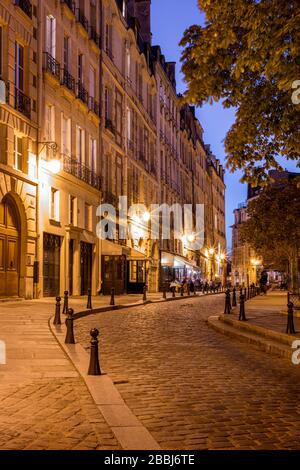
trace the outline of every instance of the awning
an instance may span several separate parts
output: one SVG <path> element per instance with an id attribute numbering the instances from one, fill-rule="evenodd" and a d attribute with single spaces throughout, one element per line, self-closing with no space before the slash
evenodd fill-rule
<path id="1" fill-rule="evenodd" d="M 167 252 L 162 252 L 161 255 L 161 264 L 162 266 L 178 268 L 190 268 L 194 270 L 200 271 L 200 268 L 197 267 L 195 261 L 187 260 L 187 259 L 183 257 L 178 255 L 174 255 Z"/>
<path id="2" fill-rule="evenodd" d="M 130 252 L 130 248 L 114 243 L 108 240 L 101 240 L 101 254 L 107 256 L 120 256 L 124 255 L 127 256 Z"/>

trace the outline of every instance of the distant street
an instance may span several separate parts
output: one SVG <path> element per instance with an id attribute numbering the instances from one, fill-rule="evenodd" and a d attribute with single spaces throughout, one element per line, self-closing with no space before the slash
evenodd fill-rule
<path id="1" fill-rule="evenodd" d="M 128 405 L 164 449 L 274 449 L 281 448 L 300 449 L 300 408 L 298 400 L 300 369 L 292 365 L 286 360 L 271 356 L 250 346 L 217 333 L 206 325 L 207 317 L 223 310 L 224 295 L 184 300 L 180 302 L 143 306 L 137 308 L 99 314 L 95 317 L 87 317 L 76 322 L 76 339 L 88 346 L 90 327 L 100 328 L 101 354 L 101 366 L 111 377 Z"/>

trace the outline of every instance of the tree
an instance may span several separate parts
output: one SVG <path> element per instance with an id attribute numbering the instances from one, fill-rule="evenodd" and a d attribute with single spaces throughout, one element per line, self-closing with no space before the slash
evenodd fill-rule
<path id="1" fill-rule="evenodd" d="M 287 159 L 297 160 L 299 164 L 300 134 L 300 101 L 299 97 L 300 77 L 300 0 L 198 0 L 199 8 L 206 13 L 205 27 L 194 25 L 186 31 L 181 42 L 185 49 L 182 55 L 183 71 L 188 88 L 184 98 L 189 102 L 200 106 L 205 103 L 221 100 L 225 108 L 236 107 L 236 120 L 227 135 L 225 142 L 227 157 L 227 166 L 233 173 L 237 168 L 244 171 L 243 181 L 250 182 L 254 185 L 265 185 L 268 180 L 268 169 L 282 169 L 278 163 L 277 156 L 283 156 Z"/>
<path id="2" fill-rule="evenodd" d="M 250 245 L 255 251 L 259 255 L 270 263 L 275 263 L 275 267 L 281 260 L 281 265 L 286 261 L 289 267 L 290 283 L 291 290 L 295 290 L 299 287 L 298 282 L 298 263 L 300 244 L 300 191 L 296 180 L 285 185 L 271 185 L 265 188 L 258 197 L 249 202 L 247 211 L 248 219 L 243 225 L 241 229 L 241 234 L 242 240 Z"/>

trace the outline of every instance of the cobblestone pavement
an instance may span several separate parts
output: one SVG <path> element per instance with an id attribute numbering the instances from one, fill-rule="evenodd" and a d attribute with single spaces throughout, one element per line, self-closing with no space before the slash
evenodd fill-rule
<path id="1" fill-rule="evenodd" d="M 99 327 L 101 334 L 101 366 L 111 376 L 127 404 L 164 449 L 300 449 L 300 408 L 298 400 L 300 369 L 283 359 L 273 357 L 250 346 L 217 333 L 206 325 L 206 318 L 223 310 L 224 295 L 145 306 L 114 312 L 103 313 L 78 320 L 75 328 L 76 336 L 87 348 L 89 343 L 88 333 L 91 327 Z"/>
<path id="2" fill-rule="evenodd" d="M 16 450 L 31 449 L 118 449 L 119 445 L 89 393 L 83 381 L 69 361 L 52 335 L 48 327 L 48 319 L 51 313 L 50 304 L 46 302 L 38 303 L 29 301 L 2 303 L 0 309 L 0 339 L 6 342 L 7 352 L 7 365 L 0 365 L 0 449 L 12 449 Z"/>

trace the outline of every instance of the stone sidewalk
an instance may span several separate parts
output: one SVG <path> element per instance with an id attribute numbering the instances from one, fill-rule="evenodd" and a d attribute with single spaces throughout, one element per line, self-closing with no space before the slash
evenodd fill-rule
<path id="1" fill-rule="evenodd" d="M 221 315 L 217 317 L 210 317 L 207 322 L 215 329 L 223 333 L 256 345 L 265 351 L 291 359 L 293 341 L 300 338 L 300 321 L 299 317 L 294 316 L 294 322 L 296 334 L 292 335 L 286 334 L 287 320 L 287 293 L 279 290 L 270 290 L 267 295 L 259 295 L 245 302 L 246 322 L 239 322 L 239 304 L 233 309 L 231 314 Z"/>

